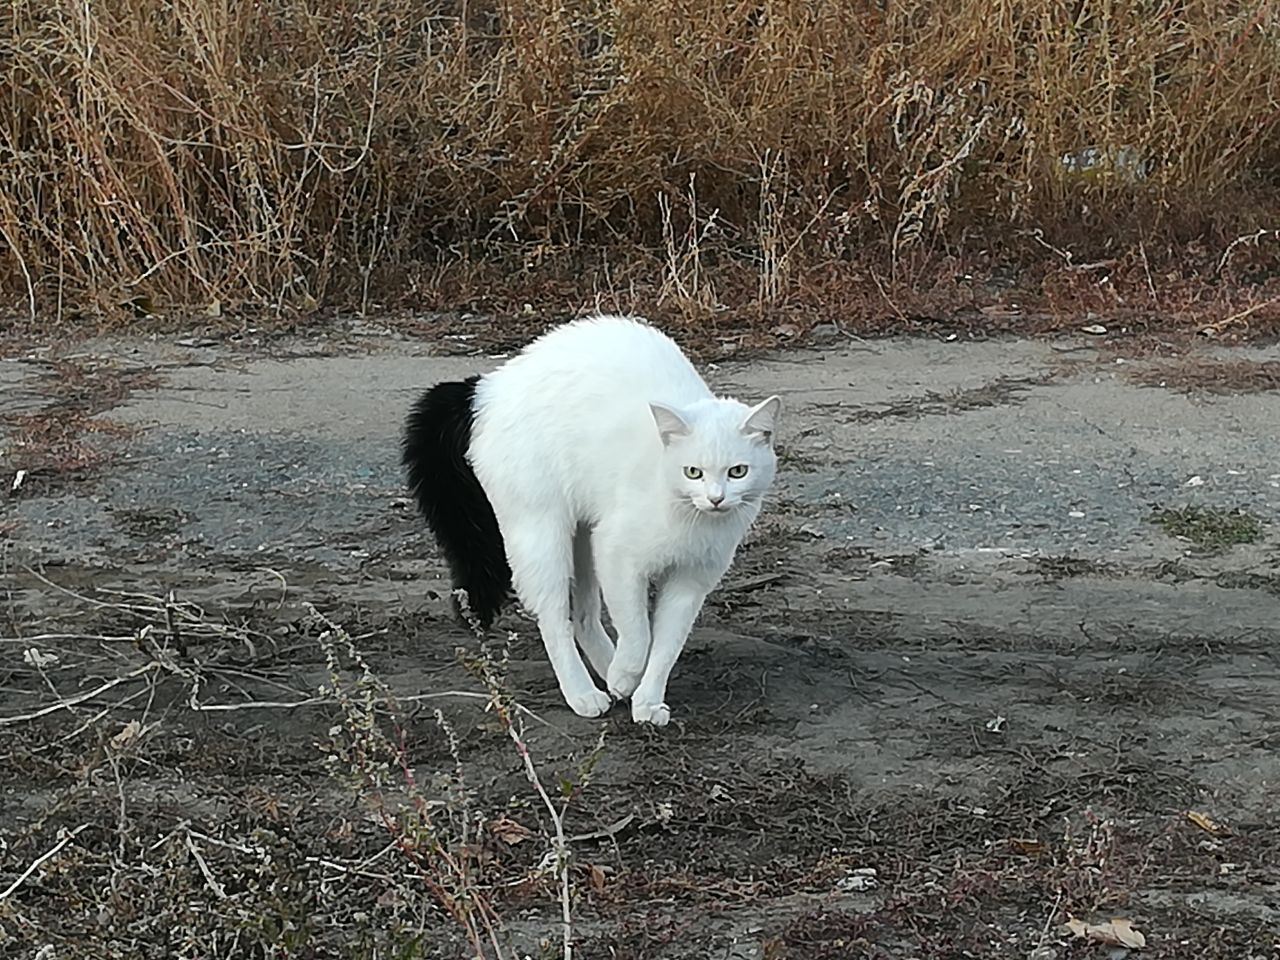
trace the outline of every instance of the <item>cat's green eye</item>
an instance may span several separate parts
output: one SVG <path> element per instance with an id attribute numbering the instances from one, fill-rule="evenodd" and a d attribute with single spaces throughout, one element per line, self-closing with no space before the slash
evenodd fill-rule
<path id="1" fill-rule="evenodd" d="M 703 476 L 703 471 L 701 468 L 694 466 L 685 466 L 683 472 L 687 479 L 694 480 L 700 480 Z"/>
<path id="2" fill-rule="evenodd" d="M 730 467 L 727 472 L 730 479 L 741 479 L 747 475 L 749 468 L 747 464 L 740 464 Z"/>

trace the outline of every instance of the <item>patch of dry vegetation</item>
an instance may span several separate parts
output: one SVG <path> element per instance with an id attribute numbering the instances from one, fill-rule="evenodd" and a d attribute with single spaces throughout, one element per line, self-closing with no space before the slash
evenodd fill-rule
<path id="1" fill-rule="evenodd" d="M 0 952 L 52 957 L 273 956 L 517 959 L 500 907 L 551 902 L 541 955 L 573 959 L 574 908 L 593 875 L 571 850 L 563 828 L 566 810 L 579 799 L 603 746 L 603 733 L 581 763 L 553 778 L 536 764 L 525 734 L 530 713 L 507 693 L 503 661 L 485 644 L 467 656 L 479 688 L 400 696 L 372 670 L 353 635 L 311 607 L 284 639 L 312 644 L 323 654 L 328 680 L 310 694 L 270 680 L 282 635 L 210 615 L 193 603 L 166 596 L 105 591 L 82 596 L 28 569 L 27 577 L 115 620 L 112 629 L 0 636 L 0 649 L 20 649 L 22 658 L 9 658 L 10 672 L 39 694 L 0 713 L 0 792 L 24 791 L 18 807 L 0 820 L 0 848 L 9 856 L 0 877 Z M 416 726 L 410 720 L 411 706 L 475 702 L 491 720 L 486 734 L 516 756 L 517 777 L 496 776 L 505 792 L 495 808 L 464 767 L 460 734 L 440 706 Z M 278 743 L 285 716 L 327 710 L 333 721 L 308 751 Z M 273 732 L 256 758 L 234 756 L 255 734 L 233 718 L 266 715 Z M 245 699 L 245 687 L 258 681 L 275 687 L 279 700 Z M 187 721 L 184 714 L 226 719 L 220 730 Z M 323 788 L 326 770 L 340 798 L 335 807 Z M 183 816 L 176 812 L 179 794 L 195 801 Z M 86 681 L 85 669 L 115 676 Z M 523 780 L 527 797 L 510 791 Z"/>
<path id="2" fill-rule="evenodd" d="M 866 303 L 897 319 L 991 301 L 1000 291 L 980 280 L 1016 262 L 1045 310 L 1164 310 L 1201 303 L 1212 320 L 1247 310 L 1255 325 L 1275 313 L 1269 292 L 1252 289 L 1226 304 L 1210 284 L 1233 237 L 1260 237 L 1231 257 L 1230 269 L 1251 283 L 1272 279 L 1280 210 L 1272 175 L 1280 150 L 1280 99 L 1274 86 L 1280 19 L 1273 6 L 1203 0 L 1003 4 L 974 0 L 792 4 L 674 0 L 501 0 L 232 4 L 215 0 L 12 1 L 0 14 L 0 237 L 4 305 L 34 316 L 112 315 L 195 308 L 214 315 L 243 304 L 307 313 L 320 305 L 371 306 L 604 302 L 700 317 L 726 309 Z"/>
<path id="3" fill-rule="evenodd" d="M 1129 375 L 1130 381 L 1144 386 L 1174 389 L 1187 394 L 1235 395 L 1267 392 L 1280 390 L 1280 361 L 1243 358 L 1224 359 L 1193 355 L 1175 359 L 1157 362 L 1133 371 Z"/>
<path id="4" fill-rule="evenodd" d="M 149 371 L 65 360 L 52 362 L 50 374 L 38 382 L 35 392 L 47 402 L 35 410 L 0 414 L 0 472 L 5 496 L 26 495 L 60 480 L 91 474 L 113 460 L 117 451 L 111 441 L 132 435 L 132 427 L 100 415 L 125 399 L 132 391 L 157 386 L 158 378 Z"/>
<path id="5" fill-rule="evenodd" d="M 279 573 L 264 568 L 252 604 L 204 608 L 164 587 L 143 594 L 99 588 L 85 593 L 30 569 L 13 571 L 16 593 L 41 589 L 64 600 L 43 613 L 0 604 L 0 650 L 9 696 L 0 711 L 0 795 L 10 799 L 0 822 L 0 955 L 67 958 L 274 957 L 512 960 L 516 957 L 700 960 L 751 950 L 771 960 L 901 956 L 1031 958 L 1101 955 L 1064 926 L 1072 919 L 1103 926 L 1124 917 L 1146 938 L 1145 958 L 1274 956 L 1275 929 L 1269 913 L 1280 837 L 1272 818 L 1239 814 L 1168 756 L 1075 733 L 1041 742 L 979 741 L 966 721 L 923 756 L 974 759 L 973 793 L 903 784 L 872 792 L 858 773 L 817 772 L 800 759 L 757 748 L 740 727 L 656 736 L 619 716 L 606 725 L 609 741 L 563 731 L 531 714 L 509 693 L 519 645 L 466 643 L 467 689 L 420 691 L 423 672 L 394 676 L 389 640 L 442 643 L 457 634 L 430 620 L 410 639 L 403 621 L 351 617 L 351 630 L 298 599 Z"/>

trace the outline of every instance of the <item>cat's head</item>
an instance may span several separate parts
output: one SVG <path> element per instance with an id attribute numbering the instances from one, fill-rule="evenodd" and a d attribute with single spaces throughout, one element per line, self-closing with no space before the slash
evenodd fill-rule
<path id="1" fill-rule="evenodd" d="M 663 471 L 676 503 L 687 504 L 709 516 L 728 516 L 747 506 L 759 503 L 773 482 L 777 467 L 772 438 L 781 409 L 781 399 L 774 395 L 751 408 L 733 399 L 712 398 L 679 408 L 657 403 L 649 404 L 663 447 Z"/>

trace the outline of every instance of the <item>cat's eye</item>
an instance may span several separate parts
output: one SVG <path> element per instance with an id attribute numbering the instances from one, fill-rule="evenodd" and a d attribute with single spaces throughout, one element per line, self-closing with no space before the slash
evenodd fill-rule
<path id="1" fill-rule="evenodd" d="M 730 479 L 741 479 L 747 475 L 749 468 L 747 464 L 740 464 L 730 467 L 727 472 Z"/>
<path id="2" fill-rule="evenodd" d="M 703 476 L 703 471 L 701 468 L 694 466 L 685 466 L 683 472 L 687 479 L 694 480 L 700 480 Z"/>

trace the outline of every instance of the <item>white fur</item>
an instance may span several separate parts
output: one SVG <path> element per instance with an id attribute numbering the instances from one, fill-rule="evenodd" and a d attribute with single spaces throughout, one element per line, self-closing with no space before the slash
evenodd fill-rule
<path id="1" fill-rule="evenodd" d="M 771 440 L 781 401 L 775 396 L 754 407 L 715 397 L 675 343 L 654 328 L 632 318 L 606 316 L 571 322 L 548 333 L 478 383 L 469 459 L 495 510 L 520 602 L 534 614 L 565 700 L 580 716 L 601 716 L 611 705 L 610 695 L 598 689 L 579 654 L 579 648 L 616 698 L 631 697 L 633 720 L 665 726 L 671 713 L 665 702 L 667 681 L 706 596 L 724 574 L 774 478 L 777 464 Z M 617 649 L 601 624 L 601 592 L 617 635 Z M 651 582 L 659 587 L 651 618 L 647 599 Z M 729 468 L 746 464 L 746 477 L 730 479 Z M 689 467 L 702 471 L 695 480 L 685 474 Z"/>

